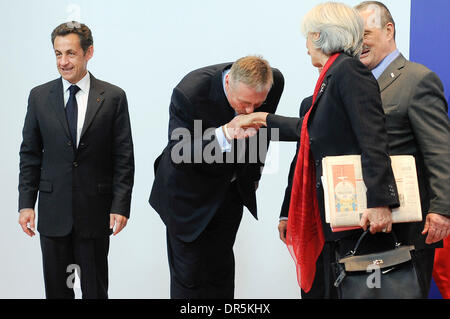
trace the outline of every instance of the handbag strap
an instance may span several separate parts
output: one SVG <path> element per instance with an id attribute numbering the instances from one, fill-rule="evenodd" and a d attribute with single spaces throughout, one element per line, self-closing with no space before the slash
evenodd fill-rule
<path id="1" fill-rule="evenodd" d="M 356 243 L 354 249 L 349 253 L 352 255 L 356 255 L 360 246 L 362 242 L 366 237 L 369 232 L 370 234 L 370 230 L 368 228 L 367 230 L 363 232 Z M 391 233 L 390 233 L 394 242 L 394 249 L 398 248 L 401 244 L 402 243 L 399 243 L 396 235 L 394 231 L 392 229 Z"/>

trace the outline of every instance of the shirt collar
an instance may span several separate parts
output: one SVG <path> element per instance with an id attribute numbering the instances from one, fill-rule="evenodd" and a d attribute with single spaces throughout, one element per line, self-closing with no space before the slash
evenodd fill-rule
<path id="1" fill-rule="evenodd" d="M 225 93 L 225 94 L 228 98 L 227 92 L 225 88 L 225 83 L 226 75 L 229 74 L 229 73 L 231 69 L 227 69 L 223 71 L 222 75 L 222 79 L 223 89 Z"/>
<path id="2" fill-rule="evenodd" d="M 397 49 L 391 53 L 384 58 L 377 67 L 372 70 L 372 73 L 377 80 L 379 79 L 379 78 L 387 68 L 400 54 L 399 50 Z"/>
<path id="3" fill-rule="evenodd" d="M 226 76 L 231 70 L 232 69 L 227 69 L 223 71 L 222 75 L 222 79 L 223 89 L 226 97 L 228 98 L 228 96 L 225 86 Z M 237 112 L 233 110 L 235 116 L 239 114 Z"/>
<path id="4" fill-rule="evenodd" d="M 90 74 L 88 71 L 85 76 L 78 82 L 74 85 L 77 85 L 80 89 L 82 91 L 85 93 L 87 93 L 89 92 L 90 84 Z M 73 86 L 73 84 L 63 78 L 62 77 L 63 89 L 65 93 L 72 84 Z"/>

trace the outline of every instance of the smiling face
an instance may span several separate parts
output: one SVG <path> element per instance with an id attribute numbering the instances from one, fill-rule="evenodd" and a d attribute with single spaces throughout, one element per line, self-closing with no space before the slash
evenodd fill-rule
<path id="1" fill-rule="evenodd" d="M 236 113 L 241 114 L 248 114 L 252 113 L 264 103 L 270 90 L 270 85 L 265 89 L 259 92 L 255 89 L 241 82 L 233 83 L 228 73 L 225 79 L 225 87 L 229 103 Z"/>
<path id="2" fill-rule="evenodd" d="M 383 27 L 379 24 L 380 18 L 373 15 L 379 15 L 379 12 L 372 10 L 367 10 L 359 12 L 364 21 L 364 32 L 363 51 L 360 57 L 361 62 L 369 68 L 369 70 L 372 70 L 378 66 L 386 56 L 393 52 L 396 48 L 394 37 L 394 27 L 392 23 L 388 23 Z"/>
<path id="3" fill-rule="evenodd" d="M 79 37 L 77 34 L 71 33 L 64 36 L 57 36 L 54 41 L 54 50 L 56 57 L 58 71 L 62 77 L 64 79 L 73 84 L 75 84 L 81 80 L 87 73 L 87 64 L 93 55 L 93 46 L 90 46 L 85 53 L 81 46 Z"/>

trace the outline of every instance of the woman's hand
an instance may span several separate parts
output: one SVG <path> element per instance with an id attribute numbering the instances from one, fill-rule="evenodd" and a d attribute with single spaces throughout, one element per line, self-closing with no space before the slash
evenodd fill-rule
<path id="1" fill-rule="evenodd" d="M 283 219 L 279 221 L 278 229 L 279 233 L 279 236 L 282 242 L 286 244 L 286 236 L 288 220 Z"/>
<path id="2" fill-rule="evenodd" d="M 365 231 L 369 225 L 369 227 L 372 234 L 379 232 L 391 232 L 392 228 L 392 215 L 391 210 L 388 206 L 382 207 L 370 208 L 364 211 L 360 223 L 360 225 Z"/>
<path id="3" fill-rule="evenodd" d="M 256 134 L 259 129 L 263 126 L 267 126 L 266 120 L 268 113 L 264 112 L 254 112 L 256 113 L 245 114 L 236 116 L 235 118 L 224 126 L 223 127 L 224 132 L 227 139 L 238 139 L 250 137 Z"/>

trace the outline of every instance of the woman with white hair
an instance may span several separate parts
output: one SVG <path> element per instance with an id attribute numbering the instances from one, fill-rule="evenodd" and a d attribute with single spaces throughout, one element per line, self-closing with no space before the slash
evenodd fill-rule
<path id="1" fill-rule="evenodd" d="M 391 208 L 399 206 L 398 195 L 388 153 L 388 138 L 384 125 L 384 117 L 378 85 L 372 74 L 359 60 L 363 39 L 363 23 L 358 13 L 353 9 L 344 4 L 328 2 L 317 6 L 307 13 L 302 22 L 302 32 L 306 37 L 307 47 L 313 66 L 321 70 L 312 99 L 307 99 L 302 103 L 301 118 L 293 118 L 260 112 L 246 115 L 241 118 L 242 127 L 266 126 L 270 129 L 279 128 L 279 140 L 298 142 L 297 154 L 292 165 L 279 227 L 280 237 L 287 245 L 297 265 L 298 280 L 301 287 L 303 298 L 337 298 L 331 266 L 334 261 L 336 248 L 341 254 L 348 252 L 362 231 L 359 229 L 334 233 L 325 220 L 324 197 L 321 183 L 322 167 L 322 158 L 330 156 L 361 154 L 362 159 L 362 169 L 364 181 L 367 187 L 367 208 L 361 219 L 361 226 L 364 230 L 369 226 L 371 233 L 385 231 L 390 232 L 392 225 Z"/>

